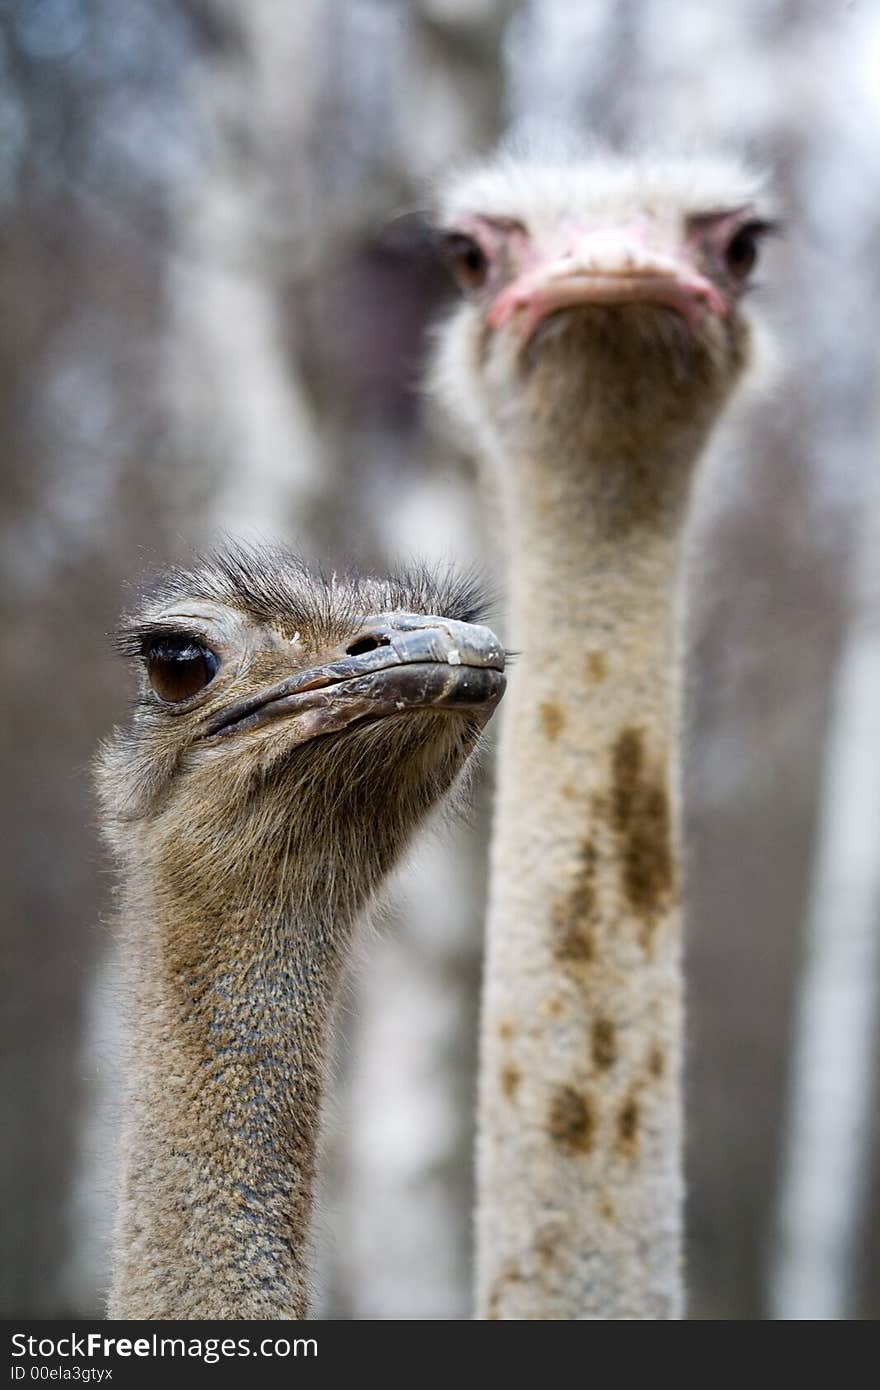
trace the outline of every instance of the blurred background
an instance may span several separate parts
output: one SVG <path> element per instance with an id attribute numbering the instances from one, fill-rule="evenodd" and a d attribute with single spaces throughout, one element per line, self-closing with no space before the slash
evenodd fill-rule
<path id="1" fill-rule="evenodd" d="M 735 137 L 774 173 L 788 233 L 769 253 L 763 293 L 786 367 L 772 394 L 746 400 L 716 449 L 699 495 L 690 579 L 686 828 L 688 863 L 688 1272 L 692 1317 L 876 1316 L 880 1309 L 874 1009 L 880 905 L 880 779 L 871 714 L 880 707 L 880 510 L 876 495 L 879 381 L 875 328 L 880 272 L 880 9 L 861 0 L 247 0 L 0 0 L 0 557 L 5 718 L 0 722 L 3 880 L 3 1316 L 87 1317 L 101 1312 L 113 1194 L 119 1042 L 110 927 L 111 880 L 97 834 L 88 767 L 97 742 L 126 711 L 127 682 L 104 637 L 140 573 L 226 532 L 285 536 L 312 556 L 379 566 L 404 552 L 497 566 L 491 517 L 469 457 L 432 416 L 417 388 L 430 325 L 450 292 L 412 218 L 434 176 L 509 134 L 527 141 L 559 126 L 619 145 L 657 131 L 686 143 L 709 132 Z M 322 1317 L 468 1317 L 476 1028 L 492 767 L 487 768 L 470 826 L 447 829 L 420 847 L 403 874 L 344 1011 L 328 1119 L 318 1237 Z"/>

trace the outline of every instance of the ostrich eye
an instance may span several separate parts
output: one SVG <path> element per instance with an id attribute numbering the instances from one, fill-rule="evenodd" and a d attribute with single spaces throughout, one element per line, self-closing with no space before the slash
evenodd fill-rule
<path id="1" fill-rule="evenodd" d="M 489 269 L 489 260 L 476 239 L 464 233 L 454 232 L 446 235 L 442 242 L 442 255 L 462 292 L 471 292 L 480 288 L 485 284 Z"/>
<path id="2" fill-rule="evenodd" d="M 166 703 L 179 703 L 189 699 L 207 686 L 219 668 L 219 661 L 215 654 L 186 635 L 169 635 L 157 639 L 150 645 L 145 654 L 147 673 L 152 689 Z"/>
<path id="3" fill-rule="evenodd" d="M 757 261 L 761 237 L 771 230 L 770 223 L 754 220 L 741 225 L 728 243 L 724 252 L 724 262 L 729 273 L 738 280 L 744 280 L 753 270 Z"/>

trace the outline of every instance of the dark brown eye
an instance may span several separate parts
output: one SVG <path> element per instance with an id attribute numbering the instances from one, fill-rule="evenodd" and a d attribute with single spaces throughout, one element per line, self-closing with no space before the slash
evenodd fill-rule
<path id="1" fill-rule="evenodd" d="M 489 261 L 476 239 L 464 233 L 453 232 L 444 236 L 441 247 L 444 260 L 449 267 L 460 289 L 466 293 L 482 288 L 488 276 Z"/>
<path id="2" fill-rule="evenodd" d="M 186 701 L 206 687 L 219 669 L 219 661 L 215 654 L 184 634 L 158 638 L 146 649 L 145 660 L 149 681 L 155 693 L 165 702 L 176 703 Z"/>
<path id="3" fill-rule="evenodd" d="M 726 267 L 732 276 L 743 281 L 753 270 L 757 261 L 761 236 L 771 229 L 765 222 L 752 221 L 744 224 L 736 232 L 728 244 L 724 253 Z"/>

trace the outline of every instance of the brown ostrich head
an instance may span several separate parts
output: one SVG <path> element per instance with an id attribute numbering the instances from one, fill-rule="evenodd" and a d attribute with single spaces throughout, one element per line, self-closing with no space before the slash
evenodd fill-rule
<path id="1" fill-rule="evenodd" d="M 190 920 L 258 909 L 284 912 L 294 901 L 321 914 L 359 906 L 402 850 L 415 827 L 455 784 L 504 690 L 504 651 L 489 629 L 476 623 L 482 600 L 474 582 L 417 568 L 382 579 L 322 575 L 282 550 L 228 548 L 189 571 L 171 571 L 119 629 L 118 646 L 135 661 L 139 691 L 131 722 L 108 741 L 99 758 L 98 781 L 109 839 L 124 856 L 148 869 L 154 893 L 171 893 L 179 913 L 183 895 Z"/>
<path id="2" fill-rule="evenodd" d="M 441 246 L 464 298 L 441 333 L 435 377 L 441 395 L 489 455 L 553 448 L 563 467 L 566 456 L 581 461 L 586 450 L 594 460 L 694 455 L 749 358 L 750 326 L 743 304 L 753 282 L 761 241 L 773 225 L 759 177 L 731 159 L 640 158 L 595 155 L 581 162 L 557 164 L 499 158 L 452 180 L 435 219 Z"/>

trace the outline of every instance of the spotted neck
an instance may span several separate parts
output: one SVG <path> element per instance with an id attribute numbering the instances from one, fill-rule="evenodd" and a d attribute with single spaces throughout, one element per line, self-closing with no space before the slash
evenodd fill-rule
<path id="1" fill-rule="evenodd" d="M 651 504 L 626 514 L 614 471 L 628 468 L 626 459 L 568 468 L 523 457 L 504 470 L 511 573 L 511 644 L 522 653 L 512 675 L 501 739 L 482 1023 L 478 1166 L 478 1316 L 485 1318 L 673 1318 L 681 1315 L 682 1106 L 681 1097 L 682 995 L 676 786 L 670 772 L 677 738 L 677 577 L 688 488 L 658 489 Z"/>

